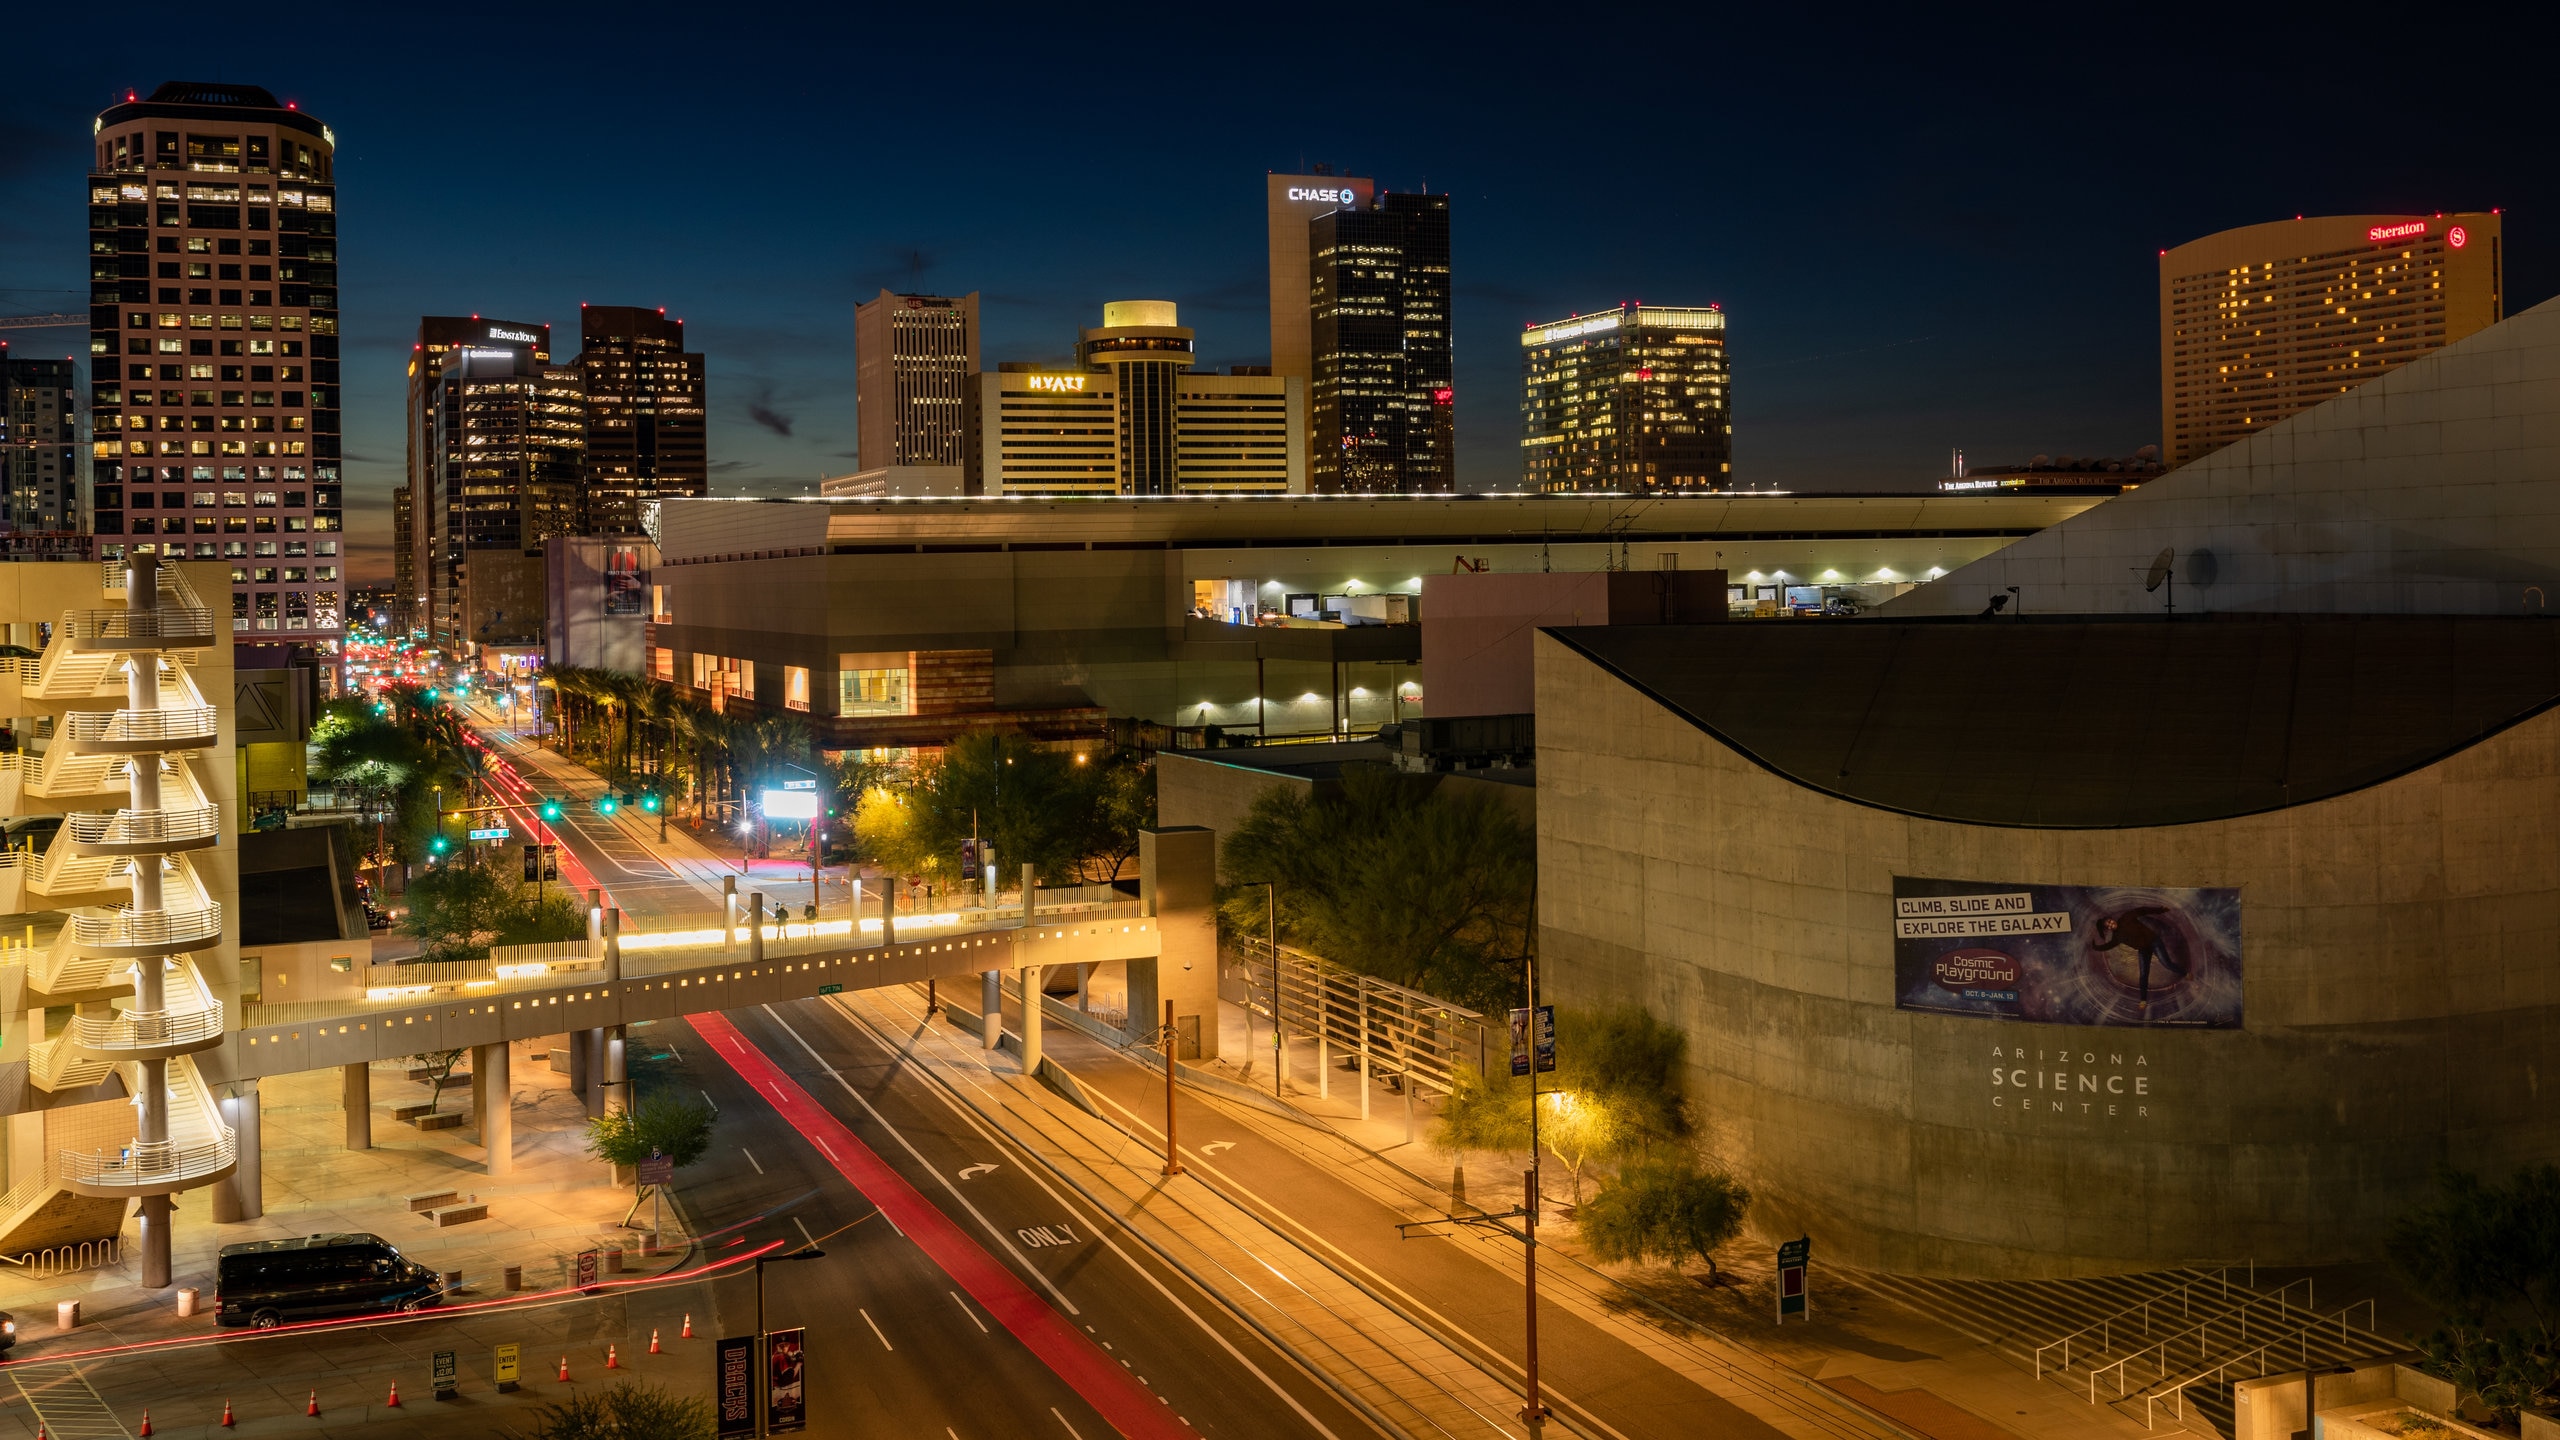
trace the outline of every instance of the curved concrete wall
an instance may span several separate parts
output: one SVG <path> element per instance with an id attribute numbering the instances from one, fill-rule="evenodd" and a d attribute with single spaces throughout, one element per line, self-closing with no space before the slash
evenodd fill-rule
<path id="1" fill-rule="evenodd" d="M 2352 795 L 2234 821 L 2119 831 L 2001 829 L 1914 819 L 1818 795 L 1760 768 L 1544 634 L 1536 642 L 1542 956 L 1557 1001 L 1637 1000 L 1688 1029 L 1693 1097 L 1713 1141 L 1754 1186 L 1763 1233 L 1810 1234 L 1841 1262 L 1922 1274 L 1997 1277 L 2127 1270 L 2204 1259 L 2310 1264 L 2372 1257 L 2389 1221 L 2430 1188 L 2438 1160 L 2494 1171 L 2560 1157 L 2560 1094 L 2540 1096 L 2546 1074 L 2560 1084 L 2560 711 L 2546 712 L 2443 762 Z M 2241 887 L 2246 1021 L 2238 1031 L 2180 1032 L 2034 1025 L 1900 1011 L 1893 1006 L 1892 883 L 1895 875 L 2038 883 Z"/>

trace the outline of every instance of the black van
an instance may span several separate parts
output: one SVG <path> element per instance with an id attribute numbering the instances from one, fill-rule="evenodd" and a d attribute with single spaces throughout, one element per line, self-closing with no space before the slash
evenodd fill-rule
<path id="1" fill-rule="evenodd" d="M 270 1328 L 290 1320 L 348 1313 L 416 1310 L 437 1303 L 441 1286 L 436 1271 L 408 1260 L 380 1237 L 367 1233 L 347 1233 L 228 1245 L 219 1250 L 216 1313 L 219 1325 Z"/>

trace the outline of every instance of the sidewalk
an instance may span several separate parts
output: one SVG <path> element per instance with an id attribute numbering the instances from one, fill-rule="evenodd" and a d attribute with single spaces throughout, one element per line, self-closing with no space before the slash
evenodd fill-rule
<path id="1" fill-rule="evenodd" d="M 217 1251 L 227 1244 L 328 1233 L 376 1233 L 419 1264 L 462 1275 L 462 1299 L 503 1296 L 502 1268 L 520 1265 L 528 1290 L 559 1285 L 571 1276 L 578 1251 L 629 1246 L 630 1274 L 663 1269 L 673 1258 L 642 1260 L 642 1232 L 619 1228 L 633 1193 L 612 1184 L 609 1169 L 584 1156 L 584 1108 L 539 1053 L 544 1047 L 519 1043 L 511 1056 L 515 1167 L 507 1177 L 489 1177 L 473 1125 L 425 1132 L 392 1117 L 395 1107 L 426 1103 L 431 1087 L 405 1080 L 403 1065 L 376 1065 L 372 1071 L 372 1149 L 347 1150 L 340 1074 L 333 1069 L 270 1077 L 261 1083 L 263 1217 L 215 1224 L 207 1191 L 182 1192 L 172 1230 L 174 1286 L 164 1291 L 142 1289 L 130 1221 L 121 1263 L 51 1279 L 0 1272 L 0 1308 L 14 1313 L 21 1330 L 11 1361 L 41 1360 L 45 1354 L 212 1332 Z M 447 1190 L 489 1207 L 489 1218 L 442 1228 L 408 1209 L 406 1196 Z M 472 1087 L 466 1070 L 446 1084 L 439 1109 L 469 1115 Z M 54 1306 L 63 1299 L 82 1302 L 83 1324 L 67 1335 L 54 1329 Z M 176 1289 L 198 1288 L 203 1307 L 193 1319 L 176 1314 Z M 671 1207 L 666 1221 L 671 1234 L 683 1224 Z M 645 1206 L 633 1221 L 647 1225 Z"/>

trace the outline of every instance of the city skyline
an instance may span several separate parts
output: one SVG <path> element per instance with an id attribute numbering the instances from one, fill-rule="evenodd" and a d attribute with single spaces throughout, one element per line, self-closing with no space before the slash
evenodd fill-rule
<path id="1" fill-rule="evenodd" d="M 1918 126 L 1883 122 L 1900 104 L 1950 83 L 1930 62 L 1964 57 L 1967 75 L 2063 72 L 2083 57 L 2071 31 L 2038 41 L 1965 29 L 1827 43 L 1817 67 L 1786 30 L 1718 35 L 1719 49 L 1771 57 L 1722 79 L 1738 137 L 1727 156 L 1586 155 L 1553 139 L 1507 86 L 1542 65 L 1549 33 L 1516 24 L 1446 38 L 1445 58 L 1390 88 L 1307 74 L 1246 76 L 1223 108 L 1251 122 L 1108 146 L 1068 173 L 1030 154 L 986 155 L 1012 120 L 983 117 L 912 143 L 855 145 L 859 182 L 797 191 L 772 172 L 788 155 L 741 151 L 732 200 L 633 219 L 640 165 L 607 146 L 528 168 L 465 169 L 446 157 L 489 152 L 512 121 L 468 102 L 478 85 L 381 45 L 374 23 L 360 20 L 287 63 L 245 42 L 154 37 L 91 60 L 83 46 L 0 101 L 10 152 L 0 167 L 0 313 L 76 309 L 84 120 L 128 90 L 204 74 L 262 85 L 328 119 L 348 148 L 345 252 L 347 509 L 350 579 L 389 575 L 390 497 L 400 472 L 401 370 L 419 315 L 479 312 L 568 324 L 579 302 L 669 307 L 709 360 L 713 493 L 793 493 L 854 466 L 852 304 L 880 289 L 986 293 L 984 354 L 1049 354 L 1101 294 L 1162 294 L 1199 319 L 1203 367 L 1267 362 L 1267 236 L 1256 172 L 1375 175 L 1380 189 L 1448 191 L 1466 214 L 1455 236 L 1459 488 L 1502 488 L 1518 476 L 1517 333 L 1524 322 L 1619 300 L 1720 301 L 1752 340 L 1733 357 L 1736 483 L 1822 488 L 1927 486 L 1954 445 L 1987 464 L 2044 452 L 2121 454 L 2158 442 L 2155 252 L 2225 228 L 2292 215 L 2502 207 L 2527 218 L 2509 265 L 2509 313 L 2547 297 L 2558 273 L 2529 229 L 2546 190 L 2497 91 L 2463 86 L 2467 144 L 2453 148 L 2388 129 L 2351 155 L 2308 157 L 2288 170 L 2162 183 L 2213 142 L 2212 126 L 2172 116 L 2068 108 L 2023 131 L 1994 107 L 1935 106 Z M 652 111 L 667 143 L 696 159 L 726 145 L 721 110 L 742 97 L 770 111 L 771 134 L 824 125 L 801 71 L 734 42 L 696 45 L 697 96 Z M 1075 64 L 1084 40 L 1027 19 L 1008 26 L 976 63 L 990 92 Z M 1201 73 L 1211 40 L 1150 42 L 1168 73 Z M 8 333 L 25 359 L 76 352 L 76 330 Z M 2146 75 L 2181 51 L 2139 36 L 2106 53 Z M 1657 16 L 1644 33 L 1675 48 L 1702 22 Z M 820 23 L 793 50 L 813 55 L 853 39 Z M 599 82 L 568 76 L 553 99 L 576 112 Z M 465 245 L 438 240 L 446 216 L 479 217 Z M 436 128 L 408 124 L 424 108 L 450 116 Z"/>

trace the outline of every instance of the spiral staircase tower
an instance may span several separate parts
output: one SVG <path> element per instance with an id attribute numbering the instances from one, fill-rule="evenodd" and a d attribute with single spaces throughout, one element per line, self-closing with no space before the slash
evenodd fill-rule
<path id="1" fill-rule="evenodd" d="M 69 910 L 51 946 L 29 957 L 26 979 L 31 1001 L 75 1007 L 68 1028 L 29 1047 L 29 1083 L 51 1091 L 84 1089 L 119 1074 L 135 1103 L 135 1139 L 114 1149 L 60 1151 L 31 1186 L 46 1193 L 11 1200 L 140 1202 L 141 1280 L 149 1288 L 171 1284 L 170 1196 L 225 1179 L 236 1166 L 236 1139 L 190 1057 L 224 1043 L 225 1011 L 194 956 L 219 944 L 226 915 L 188 856 L 221 843 L 224 816 L 196 771 L 197 756 L 219 743 L 219 714 L 195 688 L 186 653 L 216 644 L 215 621 L 177 570 L 146 554 L 108 565 L 107 593 L 123 592 L 124 607 L 65 611 L 56 626 L 29 694 L 47 702 L 122 697 L 119 709 L 71 708 L 61 714 L 41 767 L 23 776 L 30 793 L 62 798 L 125 789 L 128 803 L 114 810 L 74 810 L 24 879 L 31 909 L 40 894 Z M 76 902 L 120 886 L 128 893 L 123 906 Z"/>

